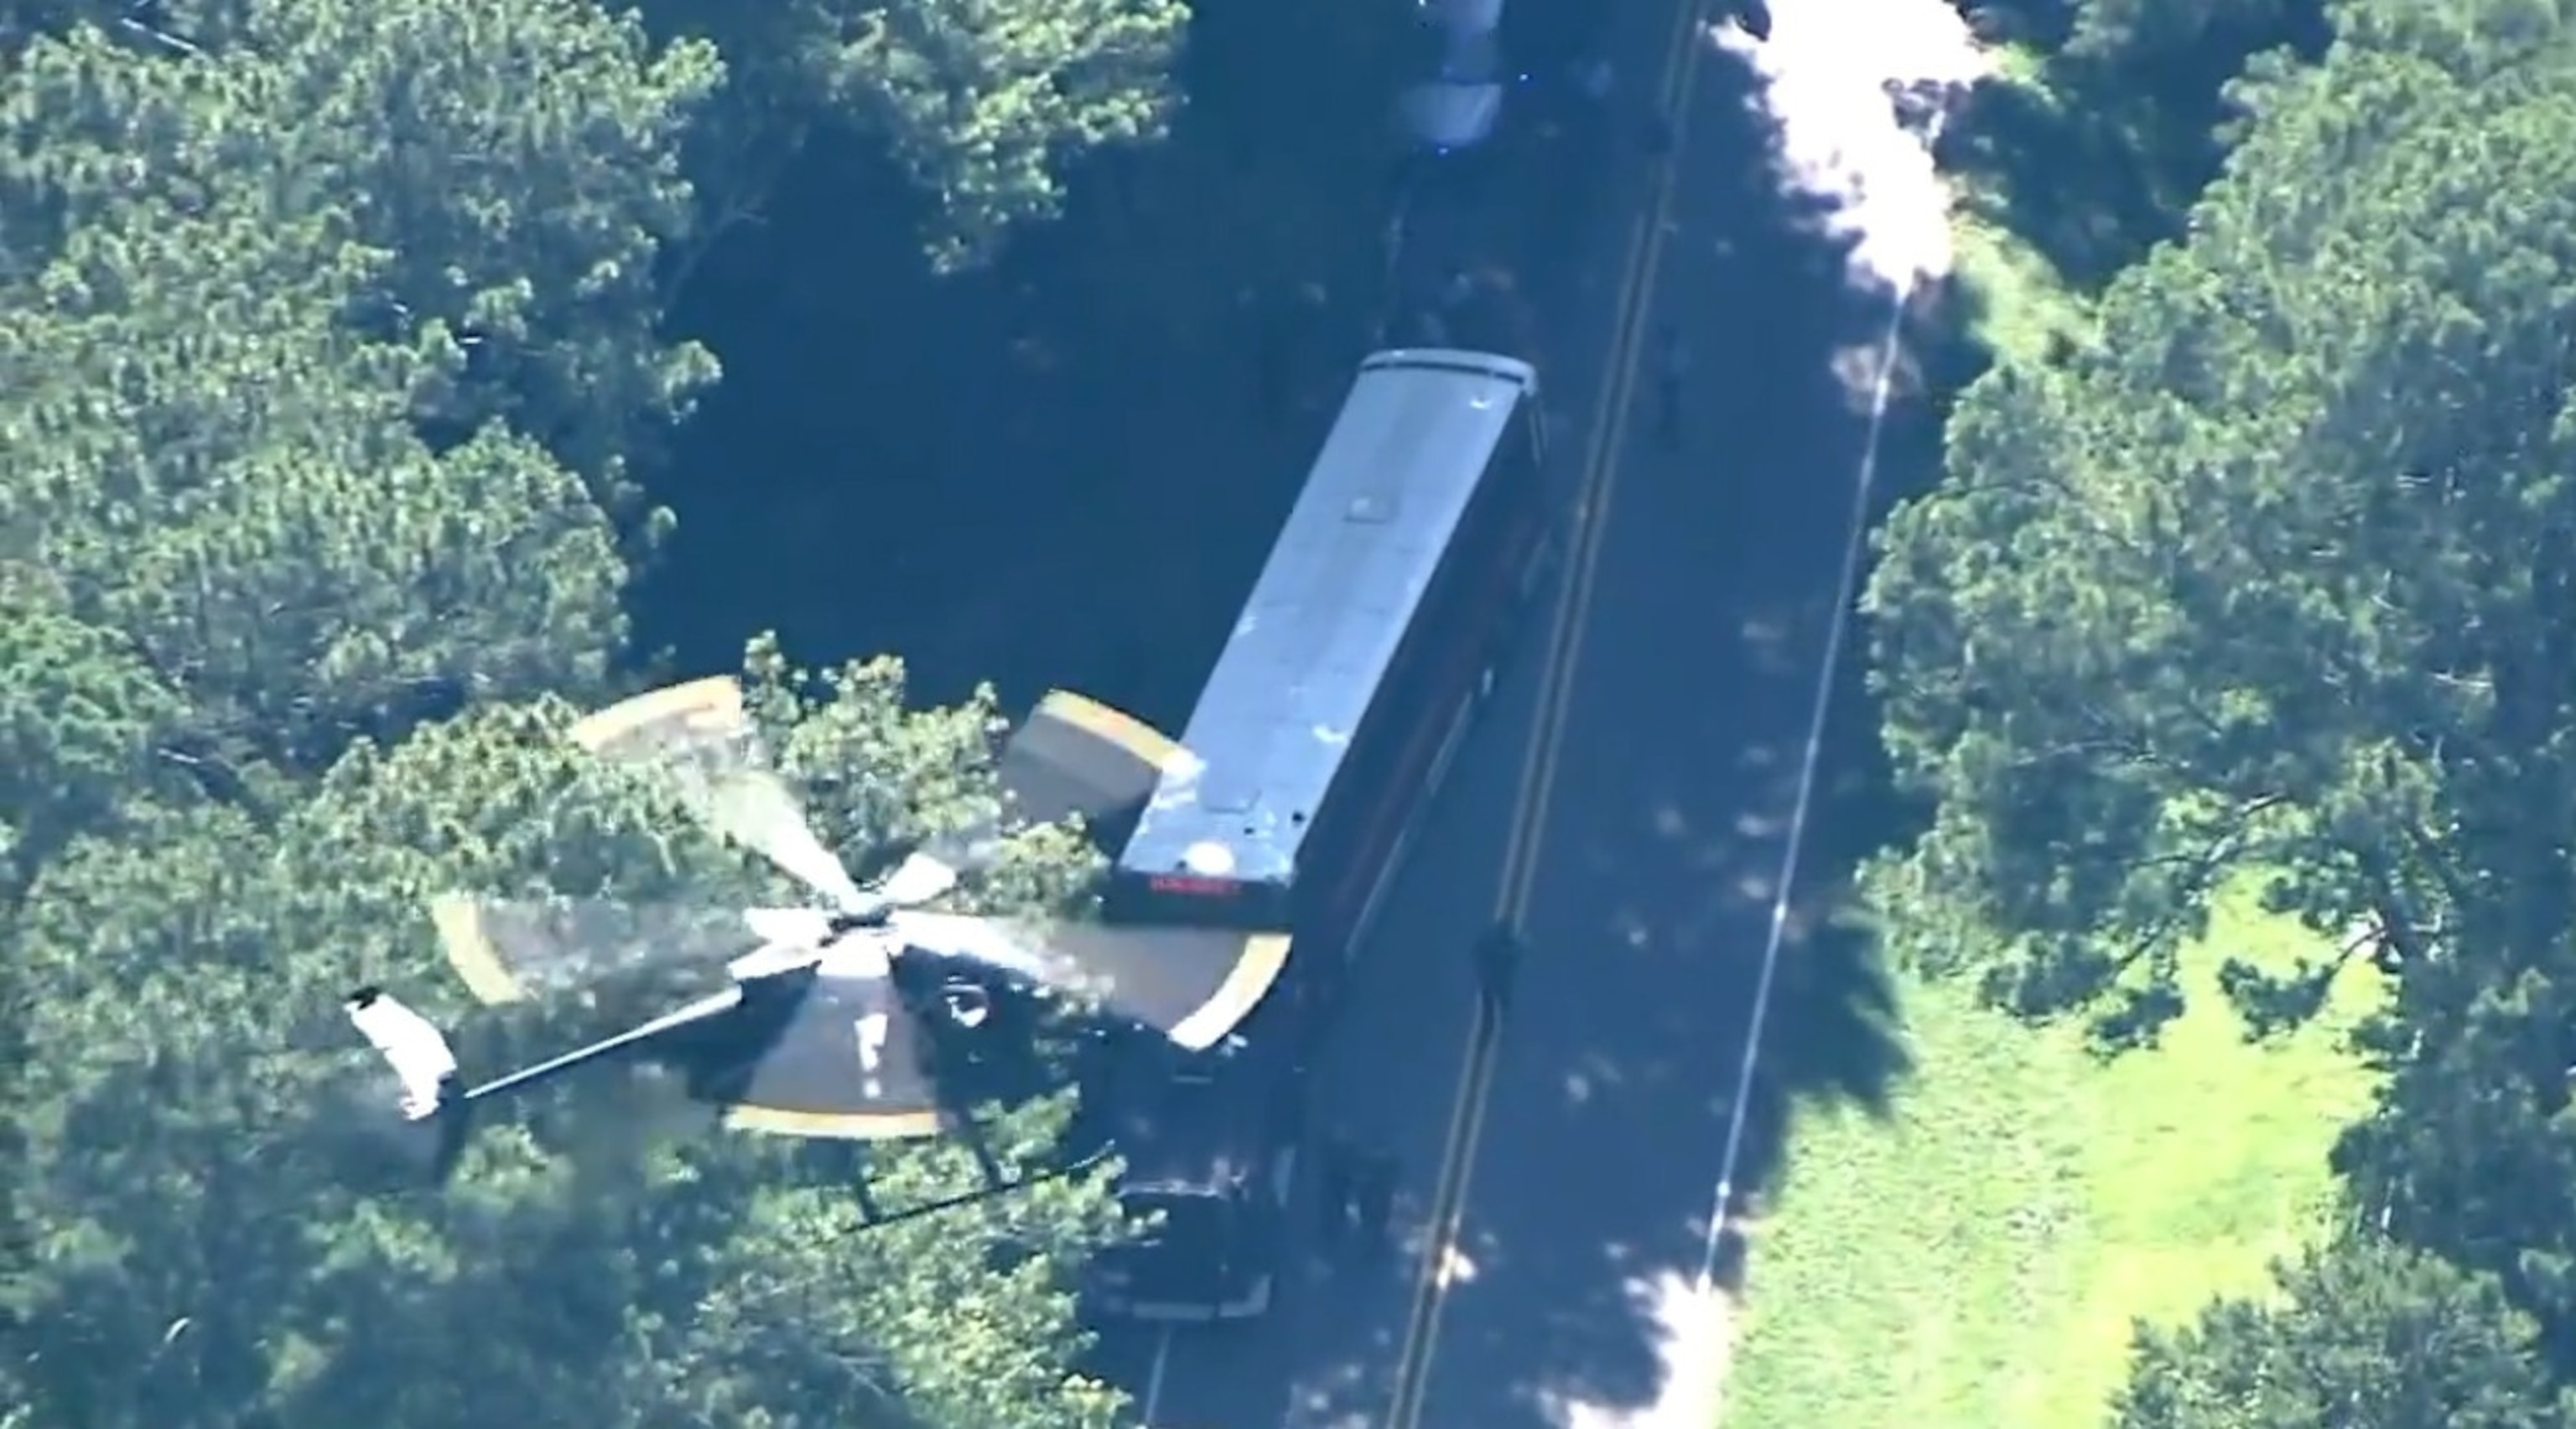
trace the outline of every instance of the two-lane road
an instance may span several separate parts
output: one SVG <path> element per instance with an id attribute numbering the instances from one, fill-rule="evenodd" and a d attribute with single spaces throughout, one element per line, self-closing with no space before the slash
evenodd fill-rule
<path id="1" fill-rule="evenodd" d="M 1681 143 L 1608 231 L 1620 248 L 1592 274 L 1526 274 L 1558 353 L 1607 352 L 1595 368 L 1552 363 L 1560 457 L 1585 501 L 1558 641 L 1526 662 L 1446 790 L 1361 969 L 1322 1071 L 1319 1118 L 1396 1150 L 1404 1168 L 1401 1256 L 1331 1269 L 1309 1256 L 1263 1322 L 1137 1338 L 1132 1376 L 1158 1429 L 1497 1429 L 1628 1424 L 1708 1429 L 1723 1337 L 1720 1308 L 1691 1293 L 1708 1248 L 1708 1211 L 1742 1051 L 1867 430 L 1837 359 L 1875 344 L 1885 305 L 1846 292 L 1837 255 L 1768 197 L 1742 75 L 1676 24 L 1657 38 Z M 1882 1049 L 1822 969 L 1832 958 L 1792 945 L 1773 1035 L 1798 1044 L 1771 1064 L 1803 1076 L 1866 1078 Z M 1519 915 L 1529 948 L 1508 1018 L 1480 1029 L 1469 947 L 1496 910 Z M 1677 440 L 1660 430 L 1654 332 L 1677 322 L 1693 354 Z"/>

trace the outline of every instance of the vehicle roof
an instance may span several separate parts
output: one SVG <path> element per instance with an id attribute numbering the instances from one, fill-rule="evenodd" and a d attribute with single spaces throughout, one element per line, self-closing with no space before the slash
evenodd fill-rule
<path id="1" fill-rule="evenodd" d="M 1291 879 L 1304 829 L 1317 812 L 1467 505 L 1520 404 L 1536 393 L 1534 369 L 1512 358 L 1462 350 L 1406 349 L 1377 353 L 1364 363 L 1181 737 L 1196 761 L 1164 779 L 1127 842 L 1119 867 L 1134 873 L 1189 872 L 1284 884 Z"/>
<path id="2" fill-rule="evenodd" d="M 1157 1047 L 1140 1040 L 1121 1054 L 1126 1060 L 1108 1087 L 1112 1131 L 1124 1168 L 1121 1185 L 1131 1191 L 1221 1192 L 1259 1173 L 1266 1141 L 1262 1115 L 1277 1060 L 1236 1041 L 1210 1053 L 1185 1053 L 1166 1044 Z"/>
<path id="3" fill-rule="evenodd" d="M 1490 33 L 1500 25 L 1505 0 L 1420 0 L 1424 18 L 1453 34 L 1469 34 Z"/>

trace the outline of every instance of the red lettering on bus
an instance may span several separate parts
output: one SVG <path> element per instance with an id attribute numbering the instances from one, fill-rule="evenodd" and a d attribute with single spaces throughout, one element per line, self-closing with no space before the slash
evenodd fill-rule
<path id="1" fill-rule="evenodd" d="M 1149 888 L 1156 892 L 1176 893 L 1194 896 L 1232 896 L 1239 893 L 1242 885 L 1236 880 L 1212 877 L 1173 875 L 1154 875 L 1149 878 Z"/>

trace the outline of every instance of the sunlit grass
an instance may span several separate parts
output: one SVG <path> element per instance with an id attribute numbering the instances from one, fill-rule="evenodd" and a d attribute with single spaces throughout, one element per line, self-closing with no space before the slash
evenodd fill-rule
<path id="1" fill-rule="evenodd" d="M 1952 221 L 1954 264 L 1952 283 L 1965 301 L 1966 337 L 2007 364 L 2037 362 L 2059 346 L 2079 345 L 2091 322 L 2086 300 L 2069 290 L 2043 255 L 1982 212 L 1983 204 L 1971 193 L 1956 204 Z"/>
<path id="2" fill-rule="evenodd" d="M 2092 322 L 2088 302 L 2069 287 L 2047 258 L 2005 222 L 2006 201 L 1996 187 L 2004 177 L 1994 172 L 1971 172 L 1952 176 L 1953 290 L 1962 303 L 1968 338 L 2006 363 L 2040 360 L 2058 345 L 2079 343 Z M 1977 105 L 2008 88 L 2030 95 L 2045 95 L 2039 55 L 2022 47 L 2000 46 L 1986 52 L 1992 70 L 1957 121 L 1973 133 L 1980 120 Z"/>
<path id="3" fill-rule="evenodd" d="M 2222 919 L 2205 951 L 2191 1011 L 2154 1050 L 2100 1063 L 2072 1027 L 2031 1030 L 1975 1005 L 1955 987 L 1908 984 L 1904 1003 L 1916 1072 L 1884 1122 L 1856 1112 L 1819 1113 L 1794 1129 L 1786 1181 L 1752 1252 L 1743 1334 L 1727 1390 L 1727 1429 L 1799 1429 L 1827 1423 L 1862 1429 L 2094 1429 L 2124 1372 L 2132 1318 L 2175 1323 L 2214 1295 L 2259 1291 L 2267 1263 L 2319 1230 L 2330 1182 L 2325 1159 L 2335 1132 L 2365 1108 L 2370 1088 L 2339 1039 L 2376 993 L 2370 973 L 2354 973 L 2320 1022 L 2276 1044 L 2248 1046 L 2209 978 L 2222 952 L 2283 966 L 2307 944 L 2300 930 L 2237 908 Z"/>

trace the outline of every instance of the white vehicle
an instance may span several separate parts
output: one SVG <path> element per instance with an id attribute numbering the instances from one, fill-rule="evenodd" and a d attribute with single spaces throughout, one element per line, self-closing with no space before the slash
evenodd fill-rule
<path id="1" fill-rule="evenodd" d="M 1398 123 L 1409 144 L 1439 155 L 1476 146 L 1490 137 L 1499 122 L 1508 85 L 1514 80 L 1501 50 L 1497 34 L 1490 29 L 1442 29 L 1433 76 L 1406 88 L 1398 100 Z"/>

